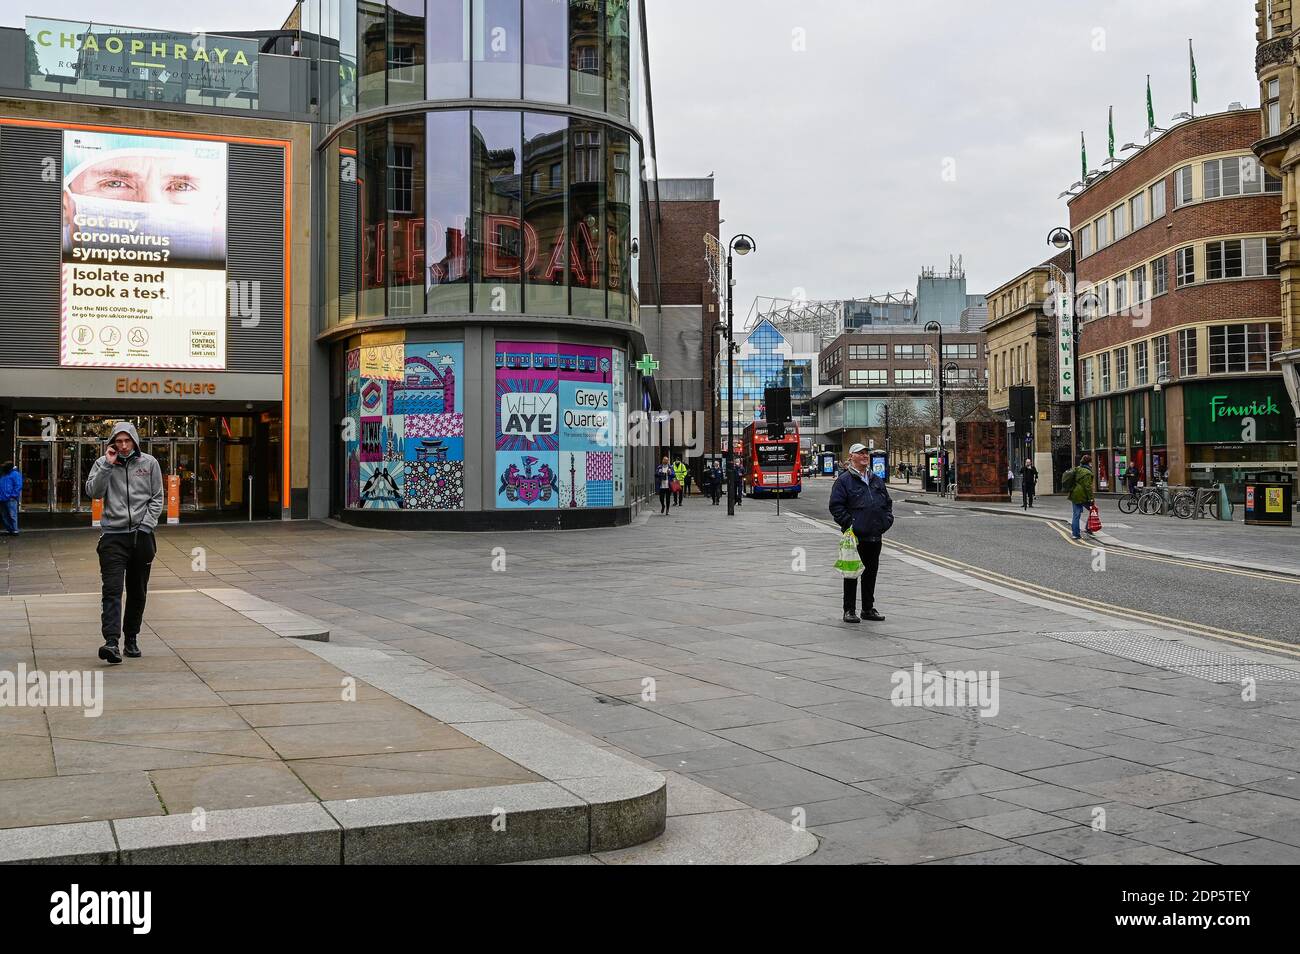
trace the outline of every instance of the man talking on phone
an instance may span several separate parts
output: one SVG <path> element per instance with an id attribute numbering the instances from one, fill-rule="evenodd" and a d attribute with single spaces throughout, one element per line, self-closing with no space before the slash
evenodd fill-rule
<path id="1" fill-rule="evenodd" d="M 146 601 L 151 564 L 157 550 L 153 531 L 163 510 L 164 498 L 161 470 L 156 458 L 141 451 L 137 430 L 130 422 L 122 421 L 116 424 L 106 453 L 95 462 L 86 481 L 87 496 L 104 501 L 101 522 L 102 535 L 97 547 L 102 581 L 102 634 L 105 642 L 98 652 L 99 658 L 111 664 L 121 663 L 122 656 L 118 648 L 119 638 L 125 637 L 124 655 L 134 658 L 142 656 L 137 642 Z M 124 582 L 126 591 L 125 615 L 122 606 Z"/>

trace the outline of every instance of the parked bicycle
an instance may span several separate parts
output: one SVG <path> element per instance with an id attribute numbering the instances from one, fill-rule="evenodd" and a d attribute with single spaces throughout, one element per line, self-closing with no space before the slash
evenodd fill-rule
<path id="1" fill-rule="evenodd" d="M 1202 518 L 1211 518 L 1218 519 L 1220 515 L 1220 484 L 1215 483 L 1206 488 L 1188 488 L 1178 493 L 1173 500 L 1173 513 L 1180 518 L 1187 519 L 1197 515 Z M 1227 507 L 1227 516 L 1231 518 L 1233 511 L 1233 504 L 1228 500 Z"/>
<path id="2" fill-rule="evenodd" d="M 1150 516 L 1168 512 L 1171 499 L 1167 485 L 1160 484 L 1125 494 L 1118 499 L 1118 508 L 1122 513 L 1131 514 L 1138 512 Z"/>

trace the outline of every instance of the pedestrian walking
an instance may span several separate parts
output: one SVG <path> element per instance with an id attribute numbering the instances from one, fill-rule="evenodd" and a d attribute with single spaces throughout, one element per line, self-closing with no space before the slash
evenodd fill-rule
<path id="1" fill-rule="evenodd" d="M 709 483 L 709 491 L 713 505 L 718 506 L 723 486 L 723 474 L 719 464 L 716 460 L 711 463 L 706 473 Z"/>
<path id="2" fill-rule="evenodd" d="M 86 481 L 85 489 L 88 498 L 104 500 L 101 521 L 102 534 L 97 546 L 102 582 L 102 635 L 105 643 L 99 650 L 98 657 L 114 665 L 123 661 L 118 649 L 119 638 L 124 636 L 124 652 L 127 657 L 139 657 L 138 634 L 143 621 L 151 564 L 157 552 L 154 530 L 163 509 L 163 484 L 160 466 L 155 458 L 141 451 L 137 430 L 130 422 L 122 421 L 115 425 L 106 453 L 95 462 Z M 124 581 L 126 591 L 125 614 L 122 603 Z"/>
<path id="3" fill-rule="evenodd" d="M 673 469 L 668 458 L 665 454 L 655 472 L 655 488 L 661 503 L 661 515 L 669 514 L 672 500 L 672 484 L 674 477 Z"/>
<path id="4" fill-rule="evenodd" d="M 1080 456 L 1078 466 L 1062 475 L 1062 488 L 1067 493 L 1072 504 L 1072 516 L 1071 531 L 1074 540 L 1081 540 L 1080 527 L 1080 519 L 1085 510 L 1089 510 L 1095 501 L 1095 479 L 1090 466 L 1090 458 L 1087 454 Z"/>
<path id="5" fill-rule="evenodd" d="M 742 506 L 744 485 L 743 483 L 744 464 L 733 457 L 733 462 L 731 478 L 733 492 L 736 507 Z"/>
<path id="6" fill-rule="evenodd" d="M 843 472 L 837 477 L 830 496 L 829 506 L 830 514 L 842 532 L 851 528 L 858 540 L 858 553 L 864 568 L 861 578 L 863 616 L 856 614 L 857 581 L 846 578 L 844 582 L 843 622 L 856 624 L 863 620 L 882 621 L 886 618 L 876 609 L 874 598 L 883 535 L 893 524 L 892 501 L 885 482 L 869 470 L 870 458 L 868 448 L 857 442 L 850 449 L 848 462 Z"/>
<path id="7" fill-rule="evenodd" d="M 1139 474 L 1136 468 L 1131 464 L 1127 469 L 1125 475 L 1128 493 L 1132 495 L 1136 495 L 1138 487 L 1139 478 Z"/>
<path id="8" fill-rule="evenodd" d="M 688 469 L 679 456 L 673 464 L 674 485 L 673 490 L 674 502 L 680 507 L 683 502 L 684 491 L 688 475 Z"/>
<path id="9" fill-rule="evenodd" d="M 1020 472 L 1022 496 L 1022 509 L 1028 509 L 1033 507 L 1037 483 L 1039 475 L 1030 458 L 1026 458 L 1025 463 Z"/>
<path id="10" fill-rule="evenodd" d="M 1013 469 L 1009 466 L 1007 470 L 1007 485 L 1009 500 L 1014 500 L 1014 490 L 1015 474 Z"/>
<path id="11" fill-rule="evenodd" d="M 18 516 L 23 481 L 21 473 L 12 461 L 6 461 L 0 467 L 0 523 L 6 536 L 19 536 Z"/>

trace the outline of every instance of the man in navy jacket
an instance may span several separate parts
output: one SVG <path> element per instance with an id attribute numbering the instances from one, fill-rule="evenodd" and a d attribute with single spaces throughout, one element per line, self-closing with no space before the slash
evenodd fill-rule
<path id="1" fill-rule="evenodd" d="M 893 524 L 892 501 L 884 481 L 869 471 L 869 451 L 864 445 L 856 443 L 849 450 L 849 465 L 837 476 L 829 501 L 830 514 L 842 531 L 852 528 L 857 538 L 859 555 L 865 568 L 862 577 L 862 618 L 872 621 L 883 621 L 884 617 L 874 607 L 874 593 L 883 536 Z M 857 582 L 847 577 L 844 581 L 844 622 L 857 624 L 861 621 L 855 611 Z"/>

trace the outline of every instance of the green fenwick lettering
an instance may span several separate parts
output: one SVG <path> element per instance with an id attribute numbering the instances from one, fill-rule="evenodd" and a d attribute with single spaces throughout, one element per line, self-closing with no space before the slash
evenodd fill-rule
<path id="1" fill-rule="evenodd" d="M 1248 405 L 1228 405 L 1224 403 L 1228 400 L 1228 395 L 1214 395 L 1210 402 L 1211 422 L 1213 423 L 1220 418 L 1229 417 L 1265 416 L 1280 414 L 1280 410 L 1271 395 L 1267 397 L 1262 402 L 1258 400 L 1253 401 Z"/>

